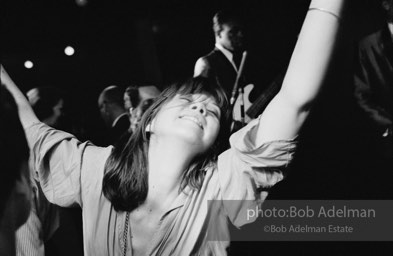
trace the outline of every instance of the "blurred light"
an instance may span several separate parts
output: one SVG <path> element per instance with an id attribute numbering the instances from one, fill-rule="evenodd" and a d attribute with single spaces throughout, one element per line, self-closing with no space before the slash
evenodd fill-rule
<path id="1" fill-rule="evenodd" d="M 67 46 L 64 51 L 67 56 L 72 56 L 75 52 L 74 48 L 70 46 Z"/>
<path id="2" fill-rule="evenodd" d="M 34 67 L 32 66 L 34 66 L 32 61 L 28 60 L 27 61 L 26 60 L 24 64 L 25 68 L 30 69 Z"/>
<path id="3" fill-rule="evenodd" d="M 83 7 L 81 6 L 86 6 L 88 4 L 88 0 L 75 0 L 75 2 L 77 5 Z"/>
<path id="4" fill-rule="evenodd" d="M 153 25 L 152 28 L 153 33 L 158 33 L 159 31 L 160 30 L 158 25 Z"/>

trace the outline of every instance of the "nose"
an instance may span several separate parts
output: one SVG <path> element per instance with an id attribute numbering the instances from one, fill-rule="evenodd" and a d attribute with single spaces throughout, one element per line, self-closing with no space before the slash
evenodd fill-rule
<path id="1" fill-rule="evenodd" d="M 206 108 L 204 104 L 200 102 L 196 102 L 194 103 L 190 106 L 192 110 L 197 111 L 201 114 L 204 115 L 205 115 L 207 111 L 206 112 Z"/>

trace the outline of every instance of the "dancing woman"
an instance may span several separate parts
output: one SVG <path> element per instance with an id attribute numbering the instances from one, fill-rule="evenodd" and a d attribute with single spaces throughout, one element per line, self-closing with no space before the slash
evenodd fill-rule
<path id="1" fill-rule="evenodd" d="M 228 235 L 227 218 L 237 227 L 247 222 L 242 214 L 252 201 L 255 207 L 267 197 L 266 190 L 284 178 L 286 169 L 295 149 L 295 140 L 322 85 L 336 39 L 344 0 L 313 0 L 304 23 L 281 90 L 260 116 L 230 138 L 231 148 L 218 156 L 220 139 L 226 127 L 227 101 L 223 91 L 203 78 L 195 78 L 165 90 L 145 113 L 137 130 L 126 144 L 101 149 L 87 142 L 81 143 L 70 134 L 55 130 L 39 122 L 26 100 L 2 68 L 2 79 L 18 102 L 20 114 L 33 154 L 34 163 L 43 189 L 49 201 L 62 206 L 80 205 L 83 211 L 84 246 L 86 255 L 224 255 L 229 242 L 225 241 Z M 222 200 L 218 207 L 210 207 L 207 200 Z M 224 200 L 238 200 L 234 204 Z"/>

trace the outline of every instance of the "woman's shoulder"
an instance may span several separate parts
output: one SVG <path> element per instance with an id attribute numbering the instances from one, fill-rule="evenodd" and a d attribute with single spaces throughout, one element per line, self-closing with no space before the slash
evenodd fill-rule
<path id="1" fill-rule="evenodd" d="M 106 162 L 111 154 L 113 149 L 113 146 L 103 147 L 96 146 L 90 142 L 89 141 L 85 142 L 86 146 L 84 152 L 84 156 L 81 164 L 81 168 L 85 171 L 81 173 L 83 174 L 94 177 L 99 177 L 102 179 L 104 174 L 104 170 Z"/>

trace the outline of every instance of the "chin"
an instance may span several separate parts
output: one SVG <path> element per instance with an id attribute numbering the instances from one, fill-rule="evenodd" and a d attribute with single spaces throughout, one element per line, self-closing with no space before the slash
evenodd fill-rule
<path id="1" fill-rule="evenodd" d="M 175 128 L 177 129 L 173 129 L 171 135 L 172 139 L 170 140 L 174 142 L 179 140 L 179 143 L 189 145 L 187 148 L 193 148 L 198 152 L 205 148 L 203 140 L 203 133 L 196 131 L 196 132 L 191 129 L 187 127 L 181 127 L 179 126 Z"/>

